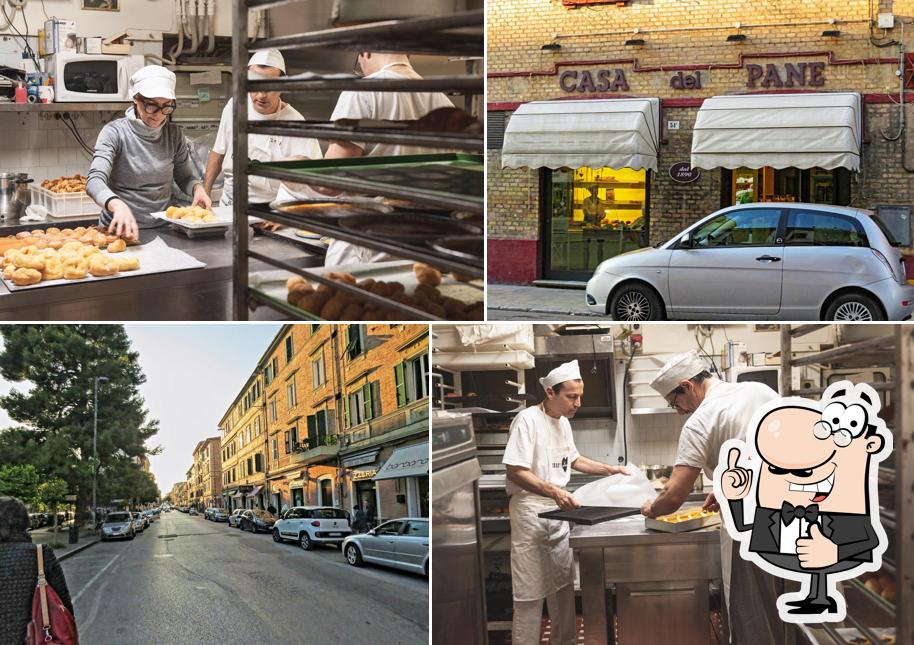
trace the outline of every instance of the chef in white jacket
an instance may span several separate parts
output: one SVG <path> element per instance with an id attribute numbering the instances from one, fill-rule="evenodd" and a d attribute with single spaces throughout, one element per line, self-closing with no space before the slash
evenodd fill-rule
<path id="1" fill-rule="evenodd" d="M 657 498 L 644 502 L 642 514 L 651 518 L 675 512 L 686 500 L 701 470 L 710 483 L 718 462 L 721 445 L 729 439 L 745 439 L 753 416 L 759 408 L 778 397 L 778 393 L 763 383 L 754 382 L 728 383 L 712 376 L 707 363 L 693 350 L 673 358 L 663 366 L 650 385 L 681 415 L 689 415 L 681 431 L 675 463 L 670 480 Z M 737 643 L 757 643 L 778 642 L 783 638 L 775 602 L 777 595 L 776 579 L 741 559 L 727 531 L 720 531 L 722 575 L 726 604 L 742 608 L 736 615 L 729 611 L 731 635 Z M 703 508 L 714 511 L 720 510 L 712 491 L 706 498 Z M 749 605 L 763 611 L 745 611 Z"/>
<path id="2" fill-rule="evenodd" d="M 580 506 L 565 488 L 569 481 L 571 469 L 590 474 L 607 476 L 618 473 L 629 473 L 624 467 L 613 467 L 581 456 L 575 446 L 569 421 L 581 406 L 584 387 L 577 360 L 560 365 L 539 381 L 545 392 L 545 399 L 538 405 L 524 409 L 513 419 L 503 461 L 507 468 L 507 492 L 510 496 L 511 562 L 513 597 L 512 642 L 516 645 L 534 645 L 540 642 L 543 600 L 547 599 L 551 626 L 551 644 L 571 645 L 576 644 L 573 557 L 569 542 L 569 522 L 539 518 L 537 514 L 558 508 L 571 510 Z"/>

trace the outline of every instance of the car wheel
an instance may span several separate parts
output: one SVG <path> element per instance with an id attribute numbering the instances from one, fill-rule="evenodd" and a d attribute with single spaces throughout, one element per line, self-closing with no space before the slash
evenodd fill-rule
<path id="1" fill-rule="evenodd" d="M 311 551 L 313 548 L 313 543 L 308 533 L 306 531 L 301 533 L 300 538 L 300 544 L 301 548 L 307 551 Z"/>
<path id="2" fill-rule="evenodd" d="M 622 287 L 615 292 L 611 300 L 608 313 L 614 321 L 651 321 L 664 319 L 663 306 L 659 298 L 651 288 L 641 284 L 630 284 Z"/>
<path id="3" fill-rule="evenodd" d="M 274 542 L 281 543 L 283 540 L 278 530 L 275 529 L 272 531 L 272 535 Z"/>
<path id="4" fill-rule="evenodd" d="M 878 303 L 870 296 L 858 293 L 852 293 L 839 296 L 830 303 L 826 311 L 825 320 L 842 322 L 853 321 L 883 321 L 884 317 Z"/>
<path id="5" fill-rule="evenodd" d="M 359 548 L 354 544 L 348 544 L 345 549 L 345 557 L 348 563 L 353 566 L 360 566 L 364 563 Z"/>
<path id="6" fill-rule="evenodd" d="M 128 538 L 128 540 L 134 540 L 135 536 L 136 535 L 129 535 Z"/>

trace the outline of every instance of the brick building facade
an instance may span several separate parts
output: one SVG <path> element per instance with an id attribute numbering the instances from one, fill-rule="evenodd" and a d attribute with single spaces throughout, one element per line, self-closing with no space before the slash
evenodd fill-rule
<path id="1" fill-rule="evenodd" d="M 488 194 L 489 278 L 496 282 L 528 283 L 544 278 L 587 280 L 599 260 L 630 248 L 655 244 L 721 207 L 735 203 L 742 181 L 753 182 L 756 200 L 817 201 L 868 208 L 884 205 L 911 205 L 914 200 L 914 160 L 911 151 L 903 158 L 905 144 L 914 144 L 907 129 L 899 138 L 899 80 L 914 88 L 914 64 L 906 60 L 901 80 L 897 77 L 901 23 L 914 15 L 913 0 L 865 2 L 767 3 L 747 8 L 735 3 L 712 0 L 695 4 L 669 0 L 574 5 L 560 0 L 489 0 L 487 7 Z M 676 163 L 690 164 L 695 120 L 706 98 L 733 94 L 850 92 L 860 94 L 861 171 L 805 169 L 758 170 L 751 180 L 742 170 L 706 169 L 691 183 L 674 182 L 669 169 Z M 618 181 L 622 189 L 601 188 L 612 185 L 579 169 L 503 168 L 502 131 L 518 107 L 533 101 L 578 99 L 602 100 L 628 97 L 660 98 L 657 171 Z M 614 223 L 603 219 L 588 240 L 584 232 L 585 254 L 568 259 L 569 237 L 581 245 L 582 212 L 572 213 L 593 185 L 603 204 L 634 187 L 640 191 Z M 567 176 L 572 202 L 562 214 L 555 197 L 560 176 Z M 883 30 L 872 25 L 877 13 L 894 13 L 894 27 Z M 914 93 L 906 93 L 905 102 L 914 101 Z M 906 49 L 914 39 L 905 33 Z"/>

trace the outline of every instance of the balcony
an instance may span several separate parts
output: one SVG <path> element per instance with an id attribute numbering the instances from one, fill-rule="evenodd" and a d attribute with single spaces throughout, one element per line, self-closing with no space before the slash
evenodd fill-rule
<path id="1" fill-rule="evenodd" d="M 417 434 L 428 435 L 428 405 L 427 397 L 409 404 L 394 412 L 386 414 L 351 428 L 342 437 L 342 452 L 347 453 L 382 444 L 396 441 Z"/>
<path id="2" fill-rule="evenodd" d="M 329 461 L 338 455 L 340 447 L 337 440 L 337 435 L 328 435 L 324 437 L 324 443 L 311 448 L 308 438 L 299 443 L 291 456 L 291 463 L 297 465 L 306 465 L 322 463 Z"/>

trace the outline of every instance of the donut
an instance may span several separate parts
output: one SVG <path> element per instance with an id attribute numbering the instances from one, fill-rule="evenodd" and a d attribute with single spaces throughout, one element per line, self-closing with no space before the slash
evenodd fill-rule
<path id="1" fill-rule="evenodd" d="M 118 253 L 124 251 L 126 248 L 126 242 L 121 239 L 117 239 L 107 244 L 107 251 L 110 253 Z"/>
<path id="2" fill-rule="evenodd" d="M 26 286 L 39 283 L 42 278 L 41 272 L 37 270 L 28 268 L 18 268 L 12 273 L 11 280 L 15 285 L 22 286 Z"/>
<path id="3" fill-rule="evenodd" d="M 68 280 L 78 280 L 86 278 L 88 274 L 88 265 L 86 261 L 82 259 L 76 259 L 72 260 L 69 260 L 64 263 L 64 272 L 63 277 Z"/>

